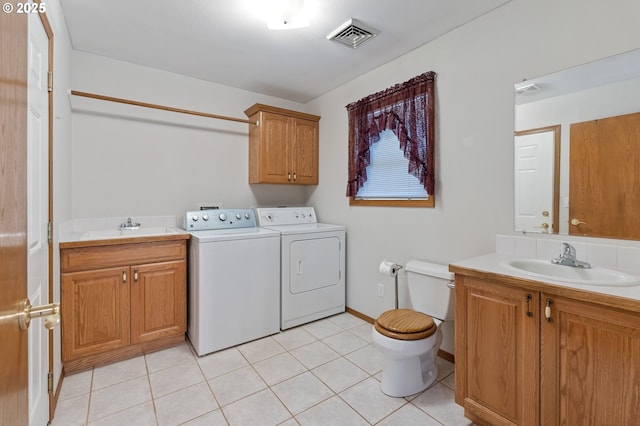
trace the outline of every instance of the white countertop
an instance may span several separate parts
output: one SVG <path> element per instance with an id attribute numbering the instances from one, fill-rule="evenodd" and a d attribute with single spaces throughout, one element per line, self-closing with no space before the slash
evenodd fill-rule
<path id="1" fill-rule="evenodd" d="M 515 255 L 496 253 L 490 253 L 484 255 L 452 262 L 449 267 L 457 267 L 477 271 L 481 273 L 495 274 L 525 280 L 532 281 L 543 284 L 551 291 L 555 288 L 577 290 L 583 292 L 591 292 L 604 295 L 620 297 L 640 302 L 640 285 L 630 286 L 622 286 L 588 285 L 549 279 L 543 276 L 518 270 L 503 263 L 511 260 L 523 258 Z"/>

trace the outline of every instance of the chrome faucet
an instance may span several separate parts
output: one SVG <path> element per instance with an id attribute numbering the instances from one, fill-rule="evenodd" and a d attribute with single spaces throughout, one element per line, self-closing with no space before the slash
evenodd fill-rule
<path id="1" fill-rule="evenodd" d="M 123 230 L 134 230 L 140 228 L 141 224 L 139 223 L 133 223 L 131 217 L 129 217 L 126 222 L 121 223 L 120 225 L 120 229 Z"/>
<path id="2" fill-rule="evenodd" d="M 568 243 L 564 242 L 562 244 L 562 252 L 559 257 L 551 260 L 551 262 L 555 264 L 568 266 L 588 269 L 592 267 L 588 262 L 577 260 L 576 255 L 576 251 L 574 247 Z"/>

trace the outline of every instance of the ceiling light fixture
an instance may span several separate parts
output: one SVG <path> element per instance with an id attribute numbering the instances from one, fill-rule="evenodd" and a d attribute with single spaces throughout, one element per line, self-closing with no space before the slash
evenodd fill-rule
<path id="1" fill-rule="evenodd" d="M 270 30 L 282 30 L 302 28 L 309 26 L 309 9 L 303 0 L 269 0 L 267 8 L 267 25 Z"/>

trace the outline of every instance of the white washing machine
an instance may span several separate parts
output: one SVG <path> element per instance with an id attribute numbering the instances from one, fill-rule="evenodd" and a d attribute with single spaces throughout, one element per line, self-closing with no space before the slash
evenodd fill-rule
<path id="1" fill-rule="evenodd" d="M 188 316 L 187 335 L 199 356 L 280 332 L 280 234 L 276 231 L 257 227 L 253 210 L 236 210 L 224 209 L 186 212 L 185 228 L 190 234 L 188 278 Z"/>
<path id="2" fill-rule="evenodd" d="M 258 226 L 277 231 L 281 234 L 281 309 L 280 328 L 283 330 L 345 311 L 345 226 L 318 223 L 314 207 L 283 207 L 279 208 L 256 208 Z"/>

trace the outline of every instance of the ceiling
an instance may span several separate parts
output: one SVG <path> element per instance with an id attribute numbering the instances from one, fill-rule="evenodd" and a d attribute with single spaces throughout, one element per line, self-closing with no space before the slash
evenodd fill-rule
<path id="1" fill-rule="evenodd" d="M 268 30 L 265 20 L 255 13 L 257 1 L 264 4 L 267 0 L 60 0 L 74 49 L 285 99 L 305 103 L 466 23 L 509 1 L 505 0 L 310 0 L 316 9 L 310 27 L 283 31 Z M 326 39 L 327 35 L 351 17 L 379 31 L 378 35 L 355 49 Z"/>

